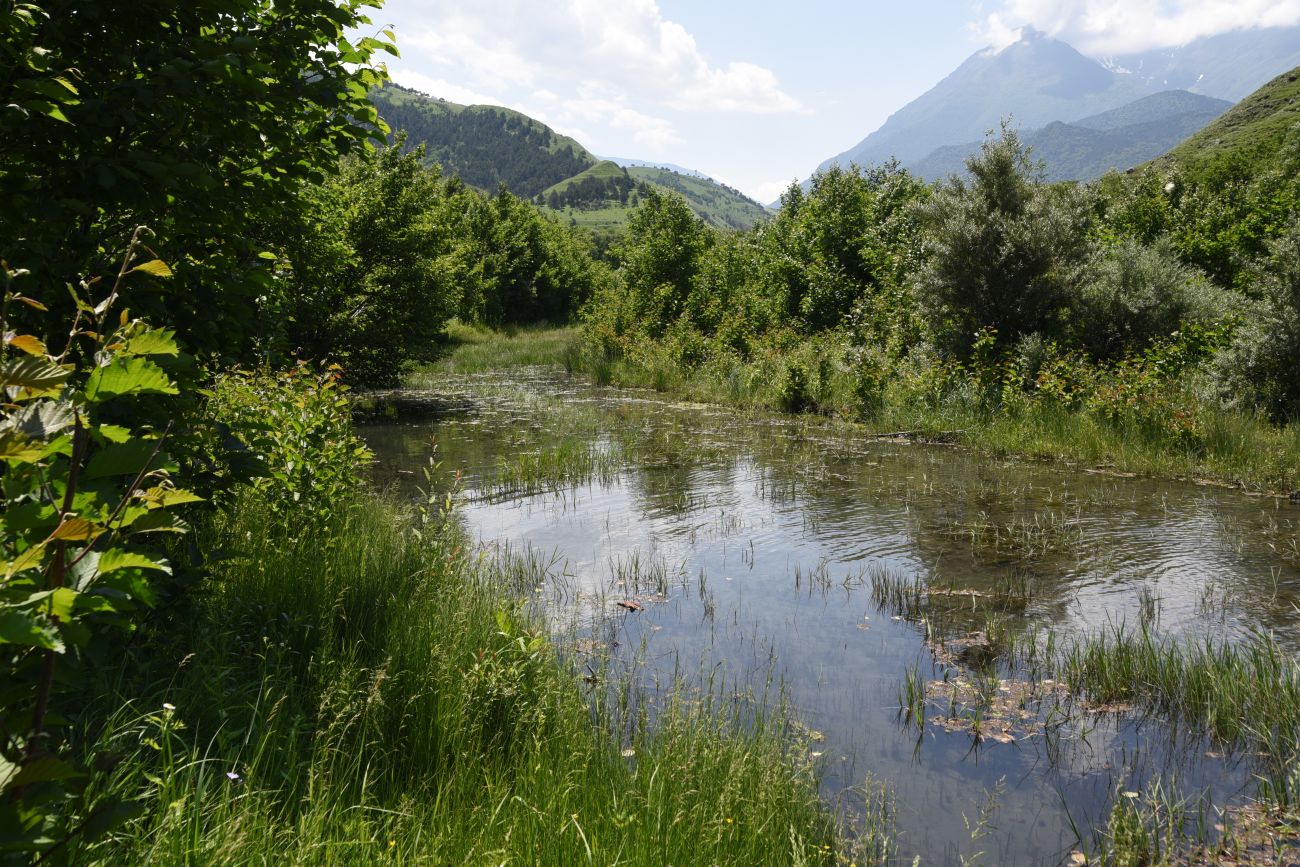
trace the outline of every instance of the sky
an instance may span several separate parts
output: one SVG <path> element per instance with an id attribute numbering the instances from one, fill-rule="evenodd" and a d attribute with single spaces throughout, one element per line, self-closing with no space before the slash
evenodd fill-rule
<path id="1" fill-rule="evenodd" d="M 1032 26 L 1096 56 L 1177 45 L 1200 37 L 1253 26 L 1284 26 L 1300 23 L 1300 0 L 915 0 L 908 2 L 787 0 L 389 0 L 370 16 L 376 27 L 393 26 L 402 57 L 388 60 L 389 73 L 399 83 L 454 102 L 503 105 L 520 110 L 577 139 L 596 155 L 671 163 L 703 172 L 763 202 L 772 202 L 792 182 L 807 177 L 824 160 L 850 148 L 883 123 L 889 115 L 933 86 L 975 51 L 1011 44 L 1023 26 Z"/>

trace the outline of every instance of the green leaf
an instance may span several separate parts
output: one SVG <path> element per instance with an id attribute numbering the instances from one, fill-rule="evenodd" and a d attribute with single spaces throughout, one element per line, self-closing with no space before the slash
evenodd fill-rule
<path id="1" fill-rule="evenodd" d="M 173 276 L 173 272 L 167 264 L 159 259 L 154 259 L 136 266 L 126 273 L 142 273 L 161 278 L 168 278 Z"/>
<path id="2" fill-rule="evenodd" d="M 204 502 L 204 498 L 186 490 L 157 487 L 153 487 L 141 498 L 149 508 L 167 508 L 191 503 Z"/>
<path id="3" fill-rule="evenodd" d="M 66 762 L 53 757 L 46 756 L 32 760 L 23 765 L 18 773 L 11 780 L 9 784 L 10 788 L 16 788 L 42 782 L 58 781 L 70 779 L 80 776 L 74 767 Z"/>
<path id="4" fill-rule="evenodd" d="M 34 615 L 12 610 L 0 611 L 0 644 L 12 644 L 51 650 L 61 653 L 66 649 L 57 631 L 53 626 Z"/>
<path id="5" fill-rule="evenodd" d="M 25 388 L 37 390 L 48 390 L 60 385 L 69 378 L 71 371 L 42 357 L 24 357 L 9 360 L 0 369 L 0 385 L 7 388 Z"/>
<path id="6" fill-rule="evenodd" d="M 142 554 L 116 549 L 111 549 L 106 551 L 101 555 L 98 566 L 98 571 L 102 574 L 129 568 L 162 572 L 171 575 L 171 567 L 164 561 L 157 561 Z"/>
<path id="7" fill-rule="evenodd" d="M 22 434 L 12 431 L 5 431 L 0 434 L 0 459 L 10 463 L 33 463 L 42 459 L 45 455 L 45 443 L 38 441 L 34 441 Z"/>
<path id="8" fill-rule="evenodd" d="M 38 403 L 30 404 L 12 414 L 0 424 L 0 429 L 16 431 L 33 440 L 46 440 L 70 426 L 76 417 L 71 403 L 47 400 Z"/>
<path id="9" fill-rule="evenodd" d="M 158 441 L 139 439 L 133 439 L 122 443 L 113 443 L 103 448 L 94 455 L 86 467 L 84 474 L 85 480 L 127 475 L 133 476 L 139 473 L 154 452 Z"/>
<path id="10" fill-rule="evenodd" d="M 92 373 L 87 382 L 85 392 L 90 401 L 97 402 L 128 395 L 151 394 L 179 394 L 177 390 L 161 367 L 145 357 L 118 358 L 107 366 L 98 368 Z"/>
<path id="11" fill-rule="evenodd" d="M 128 339 L 119 351 L 124 356 L 166 355 L 175 356 L 179 354 L 179 349 L 176 342 L 174 330 L 165 329 L 147 331 Z"/>

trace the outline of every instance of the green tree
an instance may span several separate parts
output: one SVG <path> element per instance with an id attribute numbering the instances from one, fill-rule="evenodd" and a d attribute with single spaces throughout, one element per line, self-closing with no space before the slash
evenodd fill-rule
<path id="1" fill-rule="evenodd" d="M 321 181 L 346 156 L 384 135 L 365 93 L 381 76 L 374 63 L 378 51 L 393 51 L 391 36 L 348 41 L 345 32 L 369 24 L 364 12 L 373 0 L 217 0 L 102 2 L 36 0 L 0 4 L 0 187 L 0 256 L 31 268 L 35 285 L 56 288 L 109 268 L 109 259 L 136 223 L 148 223 L 175 251 L 176 291 L 139 298 L 136 309 L 156 323 L 177 325 L 191 348 L 231 353 L 251 339 L 256 297 L 264 292 L 270 277 L 250 225 L 267 212 L 286 207 L 302 184 Z M 54 299 L 66 306 L 66 292 Z"/>
<path id="2" fill-rule="evenodd" d="M 422 167 L 419 150 L 405 153 L 397 146 L 346 159 L 339 174 L 304 189 L 299 209 L 289 211 L 273 232 L 283 249 L 285 267 L 278 276 L 268 311 L 283 330 L 284 349 L 293 357 L 340 363 L 351 382 L 372 386 L 397 384 L 401 371 L 411 362 L 430 356 L 443 327 L 459 306 L 461 289 L 455 243 L 463 230 L 447 222 L 446 193 L 435 170 Z"/>
<path id="3" fill-rule="evenodd" d="M 1076 292 L 1080 268 L 1086 260 L 1088 213 L 1084 196 L 1073 187 L 1044 185 L 1042 168 L 1033 163 L 1014 130 L 1004 125 L 1000 138 L 988 138 L 979 154 L 966 161 L 971 180 L 954 177 L 944 184 L 920 210 L 927 233 L 928 260 L 917 276 L 918 299 L 927 313 L 936 336 L 945 348 L 963 357 L 970 352 L 977 333 L 991 327 L 1006 346 L 1029 334 L 1056 335 Z"/>
<path id="4" fill-rule="evenodd" d="M 638 208 L 629 219 L 626 239 L 620 254 L 630 313 L 656 334 L 683 314 L 694 281 L 706 254 L 714 245 L 716 236 L 691 210 L 682 198 L 674 194 L 664 194 L 647 186 Z"/>

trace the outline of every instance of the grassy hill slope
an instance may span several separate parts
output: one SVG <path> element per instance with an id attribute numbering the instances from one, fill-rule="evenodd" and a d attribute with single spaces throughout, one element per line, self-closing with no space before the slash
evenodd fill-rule
<path id="1" fill-rule="evenodd" d="M 1283 141 L 1290 132 L 1300 124 L 1300 66 L 1275 78 L 1161 158 L 1161 162 L 1170 161 L 1193 167 L 1228 159 L 1238 159 L 1266 164 L 1276 159 Z"/>

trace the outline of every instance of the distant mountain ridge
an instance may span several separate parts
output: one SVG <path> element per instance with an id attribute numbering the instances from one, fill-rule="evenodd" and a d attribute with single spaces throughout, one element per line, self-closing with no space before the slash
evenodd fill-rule
<path id="1" fill-rule="evenodd" d="M 1098 118 L 1158 93 L 1181 90 L 1194 96 L 1239 100 L 1280 72 L 1300 63 L 1300 27 L 1243 30 L 1194 41 L 1178 48 L 1127 54 L 1098 60 L 1086 56 L 1066 43 L 1026 27 L 1018 41 L 1000 51 L 988 49 L 975 53 L 934 87 L 890 116 L 883 125 L 850 149 L 821 163 L 819 171 L 834 165 L 879 165 L 895 157 L 905 165 L 925 161 L 942 150 L 976 141 L 1009 117 L 1021 130 L 1043 130 L 1056 121 L 1078 129 L 1052 131 L 1065 151 L 1090 149 L 1120 153 L 1124 150 L 1113 136 L 1083 136 L 1082 129 L 1105 133 L 1105 128 L 1079 126 L 1077 120 Z M 1110 131 L 1141 122 L 1124 123 L 1122 117 L 1110 120 Z M 1176 130 L 1183 131 L 1194 119 L 1188 116 Z M 1153 129 L 1141 135 L 1159 138 Z"/>
<path id="2" fill-rule="evenodd" d="M 648 186 L 682 196 L 701 219 L 720 228 L 748 229 L 768 215 L 762 207 L 735 190 L 702 175 L 627 159 L 633 167 L 625 168 L 612 161 L 599 159 L 575 140 L 522 113 L 496 106 L 462 106 L 392 83 L 372 91 L 370 98 L 395 135 L 406 133 L 408 146 L 425 145 L 426 159 L 477 188 L 490 192 L 503 185 L 516 195 L 531 200 L 576 224 L 602 231 L 621 228 Z"/>
<path id="3" fill-rule="evenodd" d="M 1119 108 L 1069 123 L 1055 121 L 1037 130 L 1022 131 L 1022 140 L 1030 147 L 1032 157 L 1045 163 L 1047 181 L 1092 180 L 1111 170 L 1125 170 L 1160 156 L 1192 135 L 1231 108 L 1231 102 L 1182 91 L 1170 91 L 1142 98 Z M 923 159 L 907 164 L 907 168 L 930 182 L 965 172 L 965 160 L 980 150 L 981 140 L 940 147 Z"/>

